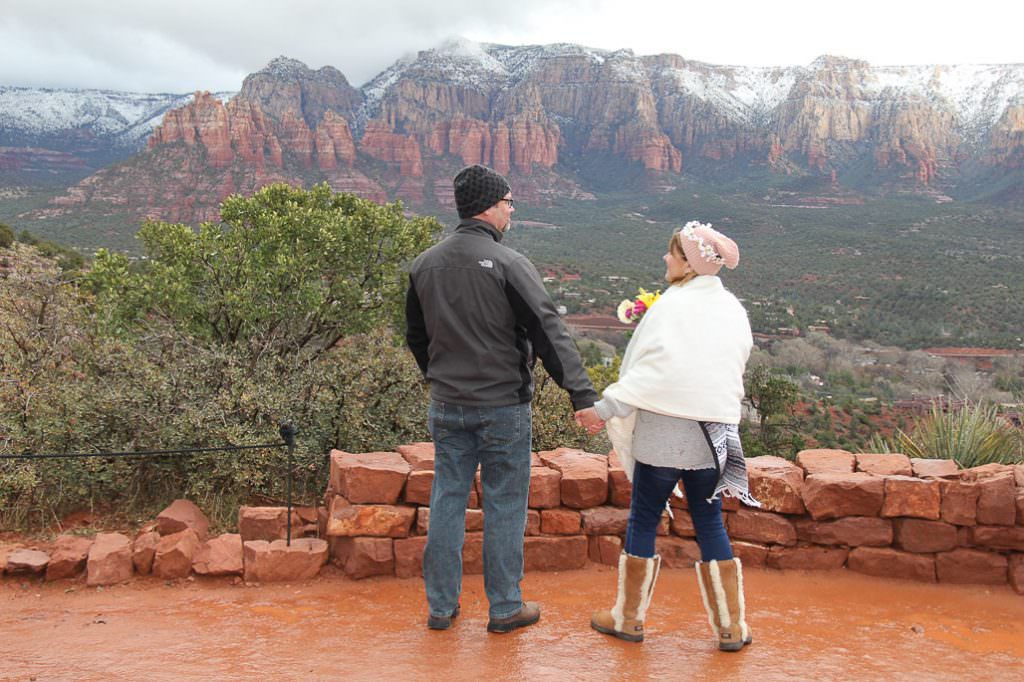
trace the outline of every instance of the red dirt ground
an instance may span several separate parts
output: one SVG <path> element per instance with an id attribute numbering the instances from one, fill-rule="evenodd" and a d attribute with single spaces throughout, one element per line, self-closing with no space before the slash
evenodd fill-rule
<path id="1" fill-rule="evenodd" d="M 755 643 L 738 654 L 719 653 L 714 647 L 692 570 L 663 569 L 652 603 L 645 643 L 630 644 L 601 635 L 589 629 L 590 610 L 612 605 L 615 574 L 611 568 L 593 566 L 579 571 L 527 574 L 523 594 L 542 603 L 541 623 L 509 635 L 489 635 L 485 630 L 487 611 L 481 576 L 465 578 L 461 616 L 450 631 L 427 631 L 422 581 L 386 578 L 351 581 L 329 568 L 317 579 L 297 584 L 233 585 L 230 580 L 195 580 L 172 584 L 142 578 L 108 589 L 87 588 L 82 581 L 49 583 L 7 577 L 0 582 L 0 680 L 268 680 L 593 680 L 624 679 L 879 680 L 1010 679 L 1024 671 L 1024 598 L 1005 586 L 991 587 L 925 584 L 873 578 L 850 572 L 786 572 L 754 570 L 746 571 L 748 617 Z"/>

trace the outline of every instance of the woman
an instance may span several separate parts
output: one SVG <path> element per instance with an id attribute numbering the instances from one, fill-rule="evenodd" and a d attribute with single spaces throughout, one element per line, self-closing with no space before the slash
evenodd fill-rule
<path id="1" fill-rule="evenodd" d="M 707 225 L 693 221 L 672 236 L 664 258 L 669 289 L 643 316 L 626 350 L 618 381 L 607 388 L 591 414 L 580 412 L 579 421 L 595 433 L 606 420 L 610 438 L 633 484 L 629 523 L 619 566 L 618 592 L 614 608 L 593 614 L 592 628 L 628 641 L 643 641 L 643 625 L 661 563 L 654 551 L 657 527 L 670 496 L 681 479 L 703 559 L 696 566 L 703 602 L 722 651 L 737 651 L 752 641 L 746 624 L 740 560 L 733 556 L 721 515 L 721 494 L 735 496 L 752 506 L 761 506 L 750 497 L 738 430 L 743 396 L 743 371 L 753 343 L 746 311 L 716 275 L 723 265 L 733 270 L 740 259 L 735 242 Z"/>

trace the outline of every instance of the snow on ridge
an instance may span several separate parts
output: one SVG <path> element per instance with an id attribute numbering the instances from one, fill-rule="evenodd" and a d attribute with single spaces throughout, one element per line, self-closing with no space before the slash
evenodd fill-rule
<path id="1" fill-rule="evenodd" d="M 192 94 L 150 93 L 137 93 L 101 90 L 80 90 L 16 87 L 0 86 L 0 129 L 14 130 L 32 135 L 53 135 L 85 127 L 98 136 L 108 137 L 117 144 L 135 146 L 146 138 L 168 110 L 186 105 L 192 98 Z M 215 93 L 222 102 L 231 97 L 234 93 Z"/>
<path id="2" fill-rule="evenodd" d="M 749 67 L 696 64 L 692 67 L 660 67 L 655 70 L 655 78 L 668 78 L 681 92 L 711 103 L 735 120 L 742 122 L 762 121 L 784 101 L 795 84 L 806 77 L 814 78 L 814 70 L 840 65 L 863 68 L 862 93 L 866 101 L 876 101 L 887 93 L 917 96 L 936 105 L 947 106 L 969 134 L 982 132 L 991 128 L 1010 105 L 1024 100 L 1024 65 L 892 66 L 875 67 L 863 62 L 823 56 L 815 60 L 810 67 Z"/>
<path id="3" fill-rule="evenodd" d="M 540 45 L 514 46 L 491 44 L 485 44 L 485 48 L 497 59 L 502 62 L 514 80 L 521 80 L 537 69 L 538 64 L 544 60 L 562 57 L 586 57 L 596 64 L 602 65 L 613 52 L 596 48 L 591 48 L 571 43 L 554 43 Z"/>
<path id="4" fill-rule="evenodd" d="M 265 74 L 280 78 L 294 78 L 308 75 L 314 71 L 307 64 L 299 60 L 281 55 L 273 59 L 262 69 L 258 73 Z"/>
<path id="5" fill-rule="evenodd" d="M 353 123 L 354 133 L 359 134 L 364 130 L 367 122 L 379 113 L 380 103 L 388 89 L 403 76 L 410 66 L 415 63 L 415 58 L 406 56 L 400 59 L 390 67 L 362 86 L 360 90 L 363 96 L 363 101 L 360 107 L 355 111 Z"/>
<path id="6" fill-rule="evenodd" d="M 502 63 L 493 57 L 487 49 L 487 44 L 480 43 L 463 38 L 453 38 L 444 42 L 437 48 L 428 52 L 444 57 L 451 57 L 478 66 L 483 70 L 497 74 L 508 74 L 507 70 Z"/>
<path id="7" fill-rule="evenodd" d="M 736 122 L 747 124 L 764 123 L 770 115 L 786 98 L 804 69 L 800 67 L 762 67 L 718 66 L 695 62 L 692 68 L 658 67 L 653 74 L 656 79 L 667 79 L 677 87 L 680 93 L 692 96 L 711 104 Z"/>
<path id="8" fill-rule="evenodd" d="M 1024 100 L 1024 64 L 1011 65 L 961 65 L 947 66 L 939 65 L 874 67 L 871 71 L 873 78 L 869 86 L 874 93 L 878 94 L 889 88 L 899 92 L 917 95 L 930 100 L 938 99 L 947 103 L 965 127 L 977 130 L 992 127 L 1010 104 Z"/>
<path id="9" fill-rule="evenodd" d="M 458 84 L 480 87 L 493 82 L 493 79 L 507 80 L 509 73 L 502 63 L 491 55 L 485 44 L 462 38 L 451 38 L 435 48 L 421 52 L 414 64 L 439 72 L 446 79 Z"/>

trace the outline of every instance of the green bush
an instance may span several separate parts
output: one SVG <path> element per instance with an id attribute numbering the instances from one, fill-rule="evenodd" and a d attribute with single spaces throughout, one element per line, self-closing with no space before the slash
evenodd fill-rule
<path id="1" fill-rule="evenodd" d="M 9 248 L 15 239 L 14 233 L 7 224 L 0 223 L 0 248 Z"/>
<path id="2" fill-rule="evenodd" d="M 22 230 L 15 240 L 33 247 L 42 255 L 56 261 L 62 271 L 69 271 L 74 273 L 82 269 L 86 265 L 86 260 L 79 252 L 68 246 L 55 242 L 38 238 L 26 230 Z"/>
<path id="3" fill-rule="evenodd" d="M 744 378 L 746 400 L 758 413 L 761 422 L 755 425 L 745 421 L 741 425 L 741 436 L 746 456 L 774 455 L 792 459 L 803 446 L 803 441 L 797 432 L 797 423 L 792 411 L 800 395 L 798 386 L 787 377 L 761 364 L 748 370 Z"/>
<path id="4" fill-rule="evenodd" d="M 315 363 L 266 355 L 252 367 L 223 350 L 199 344 L 168 327 L 135 344 L 88 334 L 59 345 L 37 344 L 27 356 L 5 358 L 5 373 L 11 380 L 0 385 L 0 451 L 25 453 L 126 451 L 212 447 L 279 442 L 278 424 L 285 419 L 298 425 L 294 488 L 296 500 L 314 504 L 325 488 L 329 450 L 373 451 L 427 438 L 425 423 L 426 392 L 419 371 L 408 352 L 385 331 L 353 336 Z M 188 496 L 229 527 L 241 502 L 285 500 L 287 466 L 284 448 L 143 459 L 53 459 L 36 462 L 0 461 L 0 502 L 5 526 L 38 526 L 77 508 L 100 508 L 150 516 L 174 497 Z"/>
<path id="5" fill-rule="evenodd" d="M 133 268 L 127 258 L 101 250 L 87 279 L 110 331 L 138 330 L 154 317 L 175 321 L 183 332 L 253 357 L 266 354 L 323 353 L 348 335 L 368 332 L 400 319 L 407 281 L 402 268 L 439 234 L 442 226 L 433 218 L 405 218 L 401 202 L 382 205 L 345 193 L 332 193 L 325 183 L 306 191 L 279 183 L 265 187 L 251 197 L 231 196 L 221 206 L 222 223 L 204 223 L 197 231 L 186 225 L 149 222 L 138 232 L 148 258 L 142 266 Z"/>

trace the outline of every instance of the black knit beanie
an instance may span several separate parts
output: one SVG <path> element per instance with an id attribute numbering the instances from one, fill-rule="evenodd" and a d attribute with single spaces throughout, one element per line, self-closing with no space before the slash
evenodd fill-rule
<path id="1" fill-rule="evenodd" d="M 511 191 L 510 186 L 504 177 L 488 167 L 480 165 L 472 165 L 461 170 L 455 177 L 453 182 L 454 190 L 454 195 L 459 217 L 463 219 L 472 217 L 481 213 L 495 205 Z"/>

